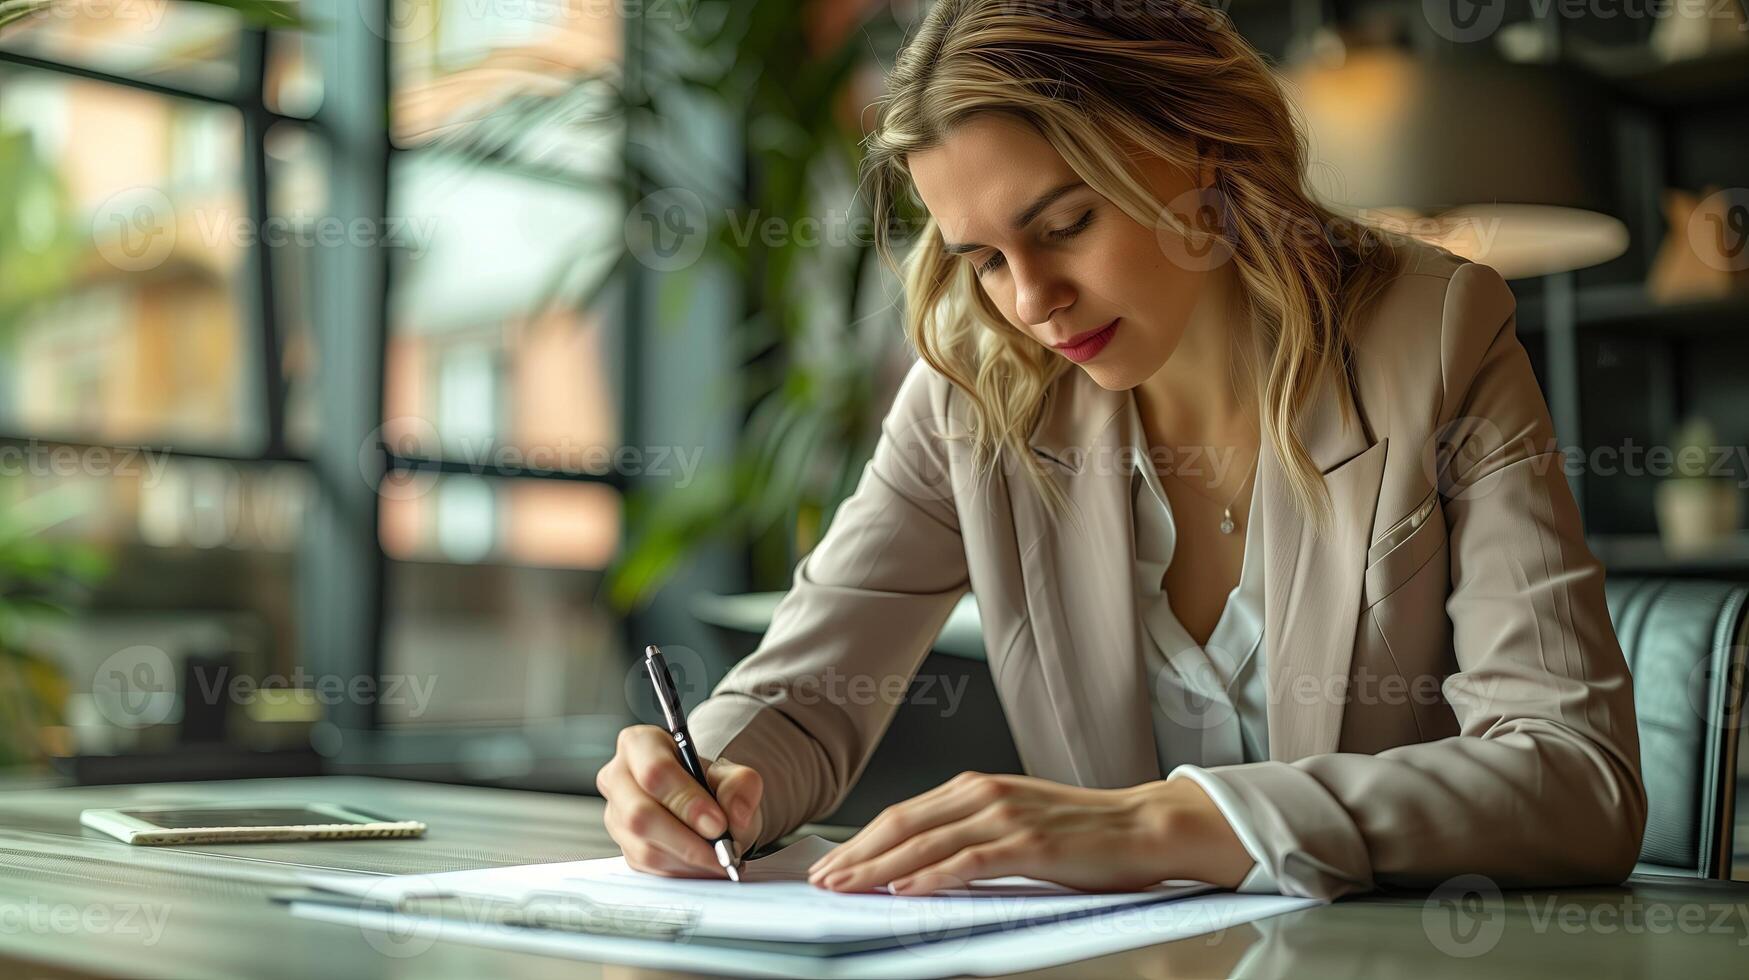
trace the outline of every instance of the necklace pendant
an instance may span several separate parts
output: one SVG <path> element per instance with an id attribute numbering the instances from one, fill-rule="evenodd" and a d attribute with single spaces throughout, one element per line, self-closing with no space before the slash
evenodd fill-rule
<path id="1" fill-rule="evenodd" d="M 1230 507 L 1224 511 L 1222 523 L 1219 526 L 1221 533 L 1230 535 L 1234 531 L 1235 527 Z"/>

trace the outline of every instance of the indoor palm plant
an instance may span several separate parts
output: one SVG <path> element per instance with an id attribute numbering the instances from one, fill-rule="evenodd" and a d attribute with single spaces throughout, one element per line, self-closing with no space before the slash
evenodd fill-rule
<path id="1" fill-rule="evenodd" d="M 628 501 L 629 546 L 609 573 L 609 595 L 622 610 L 645 599 L 704 542 L 726 539 L 745 545 L 751 557 L 750 582 L 755 589 L 786 588 L 797 557 L 814 545 L 838 504 L 853 490 L 877 436 L 882 394 L 898 381 L 878 370 L 898 348 L 889 291 L 876 288 L 881 273 L 856 189 L 866 107 L 878 94 L 880 67 L 899 48 L 904 28 L 887 2 L 834 4 L 811 0 L 764 0 L 718 5 L 722 19 L 651 37 L 651 62 L 669 69 L 646 82 L 650 105 L 633 108 L 659 120 L 668 115 L 664 102 L 703 98 L 736 113 L 734 123 L 745 138 L 745 170 L 705 212 L 712 220 L 709 254 L 736 274 L 746 293 L 732 330 L 740 360 L 741 436 L 736 456 L 683 491 L 633 494 Z M 649 160 L 634 156 L 632 177 L 643 187 L 711 187 L 685 154 L 657 154 Z M 690 288 L 688 270 L 663 278 L 663 295 L 682 299 Z M 747 235 L 751 221 L 787 232 L 776 236 Z M 838 230 L 803 236 L 801 228 Z"/>
<path id="2" fill-rule="evenodd" d="M 657 331 L 677 326 L 704 278 L 726 270 L 741 287 L 741 306 L 730 313 L 737 402 L 725 406 L 739 421 L 733 458 L 706 466 L 686 489 L 633 487 L 626 496 L 629 542 L 607 573 L 607 597 L 621 612 L 644 604 L 700 547 L 724 541 L 746 549 L 753 589 L 785 587 L 799 553 L 812 547 L 839 503 L 853 490 L 877 434 L 880 409 L 903 370 L 890 292 L 876 288 L 881 272 L 856 190 L 866 108 L 878 94 L 880 67 L 899 48 L 904 26 L 885 0 L 737 0 L 699 6 L 685 23 L 649 17 L 638 23 L 635 84 L 616 71 L 569 71 L 557 87 L 553 76 L 566 67 L 517 65 L 524 78 L 494 105 L 447 129 L 442 142 L 486 166 L 514 159 L 531 132 L 562 133 L 624 125 L 627 150 L 620 173 L 570 175 L 578 187 L 614 193 L 627 202 L 674 196 L 697 203 L 684 231 L 702 247 L 696 262 L 655 263 L 635 231 L 662 226 L 664 215 L 632 213 L 611 262 L 595 251 L 558 277 L 546 302 L 587 310 L 628 262 L 645 261 L 658 288 L 648 325 Z M 687 142 L 694 134 L 675 128 L 702 113 L 741 134 L 742 154 L 726 166 Z"/>

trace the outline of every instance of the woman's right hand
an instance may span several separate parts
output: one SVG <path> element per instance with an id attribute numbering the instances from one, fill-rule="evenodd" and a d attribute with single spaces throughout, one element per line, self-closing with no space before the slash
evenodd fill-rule
<path id="1" fill-rule="evenodd" d="M 703 759 L 715 802 L 681 764 L 672 736 L 660 726 L 635 724 L 620 731 L 614 756 L 597 775 L 597 789 L 606 800 L 605 826 L 633 869 L 670 877 L 726 877 L 709 843 L 722 833 L 726 820 L 738 855 L 745 852 L 762 830 L 762 779 L 755 770 L 723 759 Z"/>

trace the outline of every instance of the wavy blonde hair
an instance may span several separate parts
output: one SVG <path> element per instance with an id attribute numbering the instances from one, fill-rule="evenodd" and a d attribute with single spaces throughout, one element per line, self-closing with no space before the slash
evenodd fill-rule
<path id="1" fill-rule="evenodd" d="M 1350 326 L 1402 266 L 1402 238 L 1366 222 L 1335 213 L 1315 201 L 1305 182 L 1307 147 L 1276 75 L 1223 14 L 1189 0 L 938 0 L 890 69 L 875 129 L 867 139 L 864 177 L 871 189 L 875 247 L 905 283 L 905 335 L 921 357 L 968 396 L 975 469 L 984 474 L 1009 452 L 1056 514 L 1068 509 L 1066 496 L 1026 444 L 1054 382 L 1073 366 L 1007 322 L 985 293 L 969 263 L 947 253 L 933 217 L 926 220 L 902 263 L 894 258 L 902 199 L 922 208 L 907 168 L 907 155 L 938 145 L 954 127 L 977 113 L 1000 112 L 1027 123 L 1053 145 L 1079 177 L 1138 222 L 1206 242 L 1206 231 L 1187 225 L 1153 197 L 1128 164 L 1129 151 L 1154 154 L 1194 174 L 1203 160 L 1212 159 L 1221 244 L 1236 262 L 1250 344 L 1236 343 L 1235 369 L 1261 379 L 1260 427 L 1283 461 L 1293 498 L 1320 532 L 1328 529 L 1331 509 L 1322 476 L 1295 433 L 1304 405 L 1322 377 L 1352 370 Z M 1340 403 L 1345 423 L 1357 413 L 1344 383 Z"/>

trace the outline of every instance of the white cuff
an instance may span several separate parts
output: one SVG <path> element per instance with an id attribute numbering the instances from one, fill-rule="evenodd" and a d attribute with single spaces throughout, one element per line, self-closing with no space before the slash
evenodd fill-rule
<path id="1" fill-rule="evenodd" d="M 1254 865 L 1236 889 L 1239 893 L 1262 894 L 1281 894 L 1279 886 L 1273 874 L 1263 861 L 1264 850 L 1257 839 L 1249 809 L 1239 797 L 1231 792 L 1214 773 L 1201 767 L 1186 764 L 1175 767 L 1166 777 L 1167 781 L 1181 776 L 1191 779 L 1209 796 L 1254 861 Z"/>

